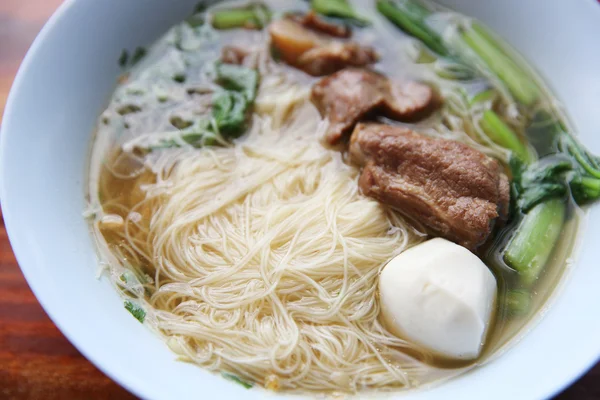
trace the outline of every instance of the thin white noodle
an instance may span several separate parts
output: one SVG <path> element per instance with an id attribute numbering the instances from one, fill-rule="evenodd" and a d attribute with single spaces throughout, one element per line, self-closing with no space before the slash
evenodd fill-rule
<path id="1" fill-rule="evenodd" d="M 352 392 L 367 389 L 406 388 L 460 371 L 444 372 L 422 361 L 431 359 L 429 354 L 386 331 L 379 321 L 378 276 L 382 267 L 394 256 L 423 239 L 424 235 L 388 209 L 359 193 L 357 186 L 358 170 L 344 163 L 339 152 L 328 150 L 319 143 L 324 123 L 308 99 L 308 91 L 278 75 L 263 80 L 250 132 L 231 147 L 156 151 L 146 159 L 147 171 L 132 182 L 132 193 L 103 201 L 114 212 L 124 214 L 125 226 L 111 230 L 120 244 L 98 246 L 115 282 L 126 269 L 133 271 L 140 283 L 118 285 L 138 296 L 147 312 L 146 324 L 159 333 L 181 358 L 214 370 L 226 370 L 244 379 L 264 385 L 268 376 L 277 376 L 281 390 Z M 96 236 L 102 240 L 102 233 L 96 223 Z M 136 218 L 125 218 L 135 212 Z"/>

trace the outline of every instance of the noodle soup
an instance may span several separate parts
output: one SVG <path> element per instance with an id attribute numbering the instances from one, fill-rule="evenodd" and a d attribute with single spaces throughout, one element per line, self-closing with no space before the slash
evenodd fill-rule
<path id="1" fill-rule="evenodd" d="M 173 27 L 153 46 L 121 55 L 124 72 L 109 105 L 99 120 L 91 162 L 89 197 L 93 231 L 106 275 L 124 297 L 125 309 L 161 336 L 179 358 L 215 371 L 247 387 L 255 385 L 278 391 L 355 393 L 366 390 L 405 390 L 448 379 L 484 362 L 515 336 L 542 307 L 560 278 L 577 239 L 581 205 L 595 200 L 597 161 L 569 134 L 572 130 L 543 83 L 523 61 L 477 22 L 431 3 L 380 1 L 372 3 L 320 1 L 276 1 L 261 3 L 224 2 L 196 10 L 189 19 Z M 427 244 L 434 259 L 414 255 Z M 422 283 L 424 290 L 413 293 L 412 288 Z M 415 314 L 418 321 L 400 317 Z"/>

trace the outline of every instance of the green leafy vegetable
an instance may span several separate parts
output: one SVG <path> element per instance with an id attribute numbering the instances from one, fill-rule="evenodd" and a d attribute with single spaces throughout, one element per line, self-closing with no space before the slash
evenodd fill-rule
<path id="1" fill-rule="evenodd" d="M 567 194 L 568 189 L 564 173 L 572 170 L 572 163 L 566 160 L 557 160 L 537 162 L 526 167 L 520 160 L 516 160 L 511 159 L 511 164 L 513 175 L 513 186 L 515 189 L 512 196 L 516 203 L 518 208 L 525 214 L 536 205 L 552 198 L 562 198 Z"/>
<path id="2" fill-rule="evenodd" d="M 216 79 L 217 83 L 227 90 L 239 92 L 243 93 L 246 98 L 249 102 L 253 102 L 256 96 L 259 80 L 259 75 L 256 70 L 241 66 L 229 64 L 219 63 L 216 66 Z"/>
<path id="3" fill-rule="evenodd" d="M 525 214 L 516 231 L 505 250 L 504 259 L 507 264 L 518 272 L 523 286 L 530 287 L 535 283 L 556 244 L 565 219 L 566 209 L 566 195 L 570 186 L 572 196 L 576 203 L 581 205 L 600 199 L 600 180 L 596 176 L 598 163 L 595 157 L 589 153 L 570 135 L 565 131 L 564 126 L 560 121 L 543 117 L 540 132 L 544 132 L 554 141 L 558 141 L 559 156 L 552 157 L 549 162 L 547 157 L 528 166 L 520 160 L 510 160 L 513 173 L 513 193 L 512 198 L 516 200 L 516 208 Z M 549 146 L 550 141 L 545 139 L 544 148 Z"/>
<path id="4" fill-rule="evenodd" d="M 140 322 L 143 323 L 145 319 L 146 313 L 141 307 L 135 304 L 130 301 L 125 301 L 124 304 L 125 308 Z"/>
<path id="5" fill-rule="evenodd" d="M 252 388 L 254 385 L 253 383 L 245 381 L 241 379 L 235 375 L 229 373 L 223 372 L 222 371 L 222 375 L 224 378 L 239 384 L 245 388 L 248 389 Z"/>
<path id="6" fill-rule="evenodd" d="M 214 93 L 212 99 L 212 115 L 194 121 L 186 120 L 178 116 L 172 116 L 169 122 L 180 131 L 145 135 L 130 142 L 130 146 L 139 149 L 149 151 L 166 148 L 179 147 L 187 143 L 194 147 L 200 147 L 217 144 L 216 133 L 220 134 L 225 139 L 230 139 L 238 137 L 245 131 L 247 126 L 248 114 L 252 107 L 256 96 L 259 82 L 259 76 L 256 70 L 236 65 L 217 63 L 215 67 L 215 81 L 223 88 Z M 194 93 L 193 89 L 188 89 L 188 93 Z"/>
<path id="7" fill-rule="evenodd" d="M 212 25 L 214 28 L 223 30 L 230 29 L 239 28 L 262 29 L 269 21 L 272 14 L 268 8 L 263 4 L 252 4 L 245 7 L 240 8 L 224 9 L 215 11 L 212 15 Z"/>
<path id="8" fill-rule="evenodd" d="M 226 136 L 236 137 L 244 131 L 246 126 L 247 113 L 252 106 L 256 96 L 259 80 L 258 71 L 241 66 L 228 64 L 219 63 L 215 65 L 216 78 L 216 82 L 222 86 L 225 90 L 216 93 L 213 97 L 213 116 L 220 133 Z"/>
<path id="9" fill-rule="evenodd" d="M 360 26 L 369 25 L 370 21 L 360 16 L 352 7 L 347 0 L 311 0 L 311 9 L 317 13 L 330 17 L 334 17 L 344 19 Z"/>
<path id="10" fill-rule="evenodd" d="M 225 136 L 236 137 L 245 130 L 246 124 L 246 115 L 249 108 L 250 104 L 246 97 L 241 93 L 233 91 L 220 91 L 213 96 L 212 107 L 213 105 L 212 113 L 220 133 Z"/>
<path id="11" fill-rule="evenodd" d="M 560 147 L 574 157 L 580 167 L 582 172 L 594 178 L 600 179 L 600 167 L 598 162 L 595 157 L 588 152 L 580 143 L 572 137 L 566 134 L 561 137 L 561 142 Z"/>

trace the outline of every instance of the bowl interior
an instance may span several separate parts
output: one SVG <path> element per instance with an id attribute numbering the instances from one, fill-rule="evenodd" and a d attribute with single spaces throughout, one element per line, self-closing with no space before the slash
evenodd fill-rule
<path id="1" fill-rule="evenodd" d="M 165 1 L 161 0 L 116 0 L 90 1 L 72 0 L 67 2 L 46 26 L 34 44 L 22 66 L 11 92 L 0 137 L 0 193 L 7 229 L 20 265 L 32 289 L 52 319 L 78 349 L 107 374 L 133 392 L 145 398 L 196 398 L 202 396 L 261 398 L 261 391 L 243 389 L 194 366 L 174 361 L 174 356 L 160 340 L 128 314 L 114 289 L 104 280 L 96 280 L 98 265 L 88 227 L 82 216 L 85 206 L 86 176 L 91 134 L 95 122 L 112 92 L 119 70 L 116 62 L 122 49 L 150 43 L 190 11 L 198 0 Z M 570 382 L 592 364 L 600 354 L 600 319 L 593 317 L 600 303 L 600 270 L 597 266 L 600 248 L 594 245 L 600 238 L 600 208 L 591 210 L 576 268 L 569 275 L 569 281 L 541 322 L 511 350 L 494 362 L 433 389 L 407 394 L 410 399 L 457 398 L 478 400 L 483 392 L 490 399 L 547 397 Z M 600 52 L 595 51 L 600 33 L 600 7 L 592 0 L 544 0 L 489 2 L 473 0 L 443 0 L 444 4 L 481 19 L 517 48 L 546 78 L 574 121 L 584 143 L 596 153 L 600 153 L 600 114 L 597 110 L 600 99 Z"/>

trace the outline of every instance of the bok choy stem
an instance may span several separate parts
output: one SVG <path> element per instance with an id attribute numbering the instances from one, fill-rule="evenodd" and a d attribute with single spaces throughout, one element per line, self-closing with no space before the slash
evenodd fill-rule
<path id="1" fill-rule="evenodd" d="M 472 23 L 470 28 L 465 28 L 461 35 L 463 40 L 478 56 L 486 65 L 488 69 L 496 75 L 507 87 L 516 99 L 522 104 L 528 106 L 532 106 L 538 99 L 540 94 L 539 89 L 530 76 L 523 71 L 502 49 L 500 45 L 488 34 L 482 26 L 476 23 Z"/>
<path id="2" fill-rule="evenodd" d="M 549 259 L 561 232 L 566 212 L 566 207 L 562 198 L 554 198 L 536 206 L 525 215 L 505 251 L 504 258 L 505 262 L 519 273 L 521 283 L 526 287 L 531 287 L 537 280 L 541 271 Z"/>
<path id="3" fill-rule="evenodd" d="M 330 17 L 341 18 L 358 25 L 363 26 L 370 24 L 370 21 L 360 16 L 354 9 L 347 0 L 311 0 L 311 6 L 312 10 L 319 14 Z"/>
<path id="4" fill-rule="evenodd" d="M 406 32 L 420 40 L 433 51 L 443 56 L 448 56 L 449 52 L 439 35 L 427 26 L 425 19 L 430 13 L 427 9 L 417 2 L 411 1 L 402 1 L 396 2 L 389 0 L 377 0 L 377 10 L 392 22 Z"/>
<path id="5" fill-rule="evenodd" d="M 503 82 L 518 102 L 526 106 L 533 106 L 540 96 L 540 90 L 531 77 L 512 60 L 500 44 L 479 24 L 475 22 L 461 28 L 460 37 L 461 44 L 446 41 L 433 29 L 427 23 L 427 18 L 432 14 L 419 0 L 377 0 L 377 6 L 378 11 L 404 31 L 420 40 L 433 51 L 445 57 L 462 59 L 463 64 L 469 65 L 470 54 L 465 54 L 465 47 L 469 48 L 485 65 L 488 71 L 495 75 L 499 80 Z"/>
<path id="6" fill-rule="evenodd" d="M 510 150 L 524 162 L 527 163 L 534 161 L 531 153 L 515 132 L 492 110 L 485 110 L 481 122 L 481 126 L 484 131 L 492 141 L 501 146 Z"/>
<path id="7" fill-rule="evenodd" d="M 271 12 L 263 4 L 253 4 L 242 8 L 237 8 L 218 10 L 212 14 L 212 26 L 216 29 L 225 30 L 239 28 L 262 29 L 269 20 L 271 16 Z"/>

